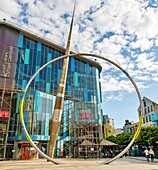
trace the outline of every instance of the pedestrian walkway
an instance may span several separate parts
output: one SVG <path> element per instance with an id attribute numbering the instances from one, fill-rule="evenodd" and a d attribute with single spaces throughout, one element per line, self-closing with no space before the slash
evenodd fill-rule
<path id="1" fill-rule="evenodd" d="M 144 157 L 137 157 L 131 156 L 127 156 L 127 158 L 132 159 L 143 161 L 147 162 L 145 155 Z M 158 159 L 155 159 L 154 157 L 154 161 L 152 161 L 158 163 Z M 150 159 L 149 158 L 149 160 L 150 160 Z"/>
<path id="2" fill-rule="evenodd" d="M 102 164 L 104 160 L 105 161 L 108 159 L 71 159 L 73 158 L 67 159 L 55 159 L 59 162 L 61 162 L 61 164 L 60 165 L 56 165 L 50 162 L 48 162 L 44 159 L 35 160 L 31 160 L 7 161 L 0 161 L 0 170 L 46 170 L 88 170 L 86 169 L 95 170 L 97 169 L 102 170 L 115 170 L 119 169 L 124 170 L 158 170 L 158 164 L 156 163 L 150 163 L 144 162 L 144 160 L 145 159 L 141 158 L 138 160 L 134 159 L 131 157 L 123 157 L 125 158 L 121 158 L 110 164 L 106 165 Z"/>

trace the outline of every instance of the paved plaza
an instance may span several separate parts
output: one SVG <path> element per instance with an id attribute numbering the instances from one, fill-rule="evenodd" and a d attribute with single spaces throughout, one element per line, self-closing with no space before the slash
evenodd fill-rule
<path id="1" fill-rule="evenodd" d="M 128 157 L 129 158 L 122 158 L 112 163 L 107 165 L 103 165 L 102 162 L 107 160 L 105 159 L 83 159 L 85 160 L 79 159 L 57 159 L 58 163 L 60 160 L 61 164 L 59 165 L 54 165 L 53 163 L 49 162 L 48 162 L 44 159 L 34 160 L 30 160 L 8 161 L 0 161 L 0 170 L 98 170 L 96 169 L 101 170 L 158 170 L 158 160 L 157 160 L 154 162 L 146 162 L 144 158 L 140 158 L 136 159 Z"/>

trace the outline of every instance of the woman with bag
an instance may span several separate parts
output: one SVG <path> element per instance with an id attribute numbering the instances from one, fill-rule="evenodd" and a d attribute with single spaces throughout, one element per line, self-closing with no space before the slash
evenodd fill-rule
<path id="1" fill-rule="evenodd" d="M 154 159 L 154 152 L 152 148 L 150 148 L 149 153 L 152 163 Z"/>

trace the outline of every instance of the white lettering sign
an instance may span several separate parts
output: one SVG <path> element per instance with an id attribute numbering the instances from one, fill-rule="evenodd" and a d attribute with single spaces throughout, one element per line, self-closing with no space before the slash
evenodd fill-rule
<path id="1" fill-rule="evenodd" d="M 13 46 L 9 46 L 9 51 L 6 51 L 4 57 L 3 64 L 2 65 L 2 69 L 1 76 L 4 77 L 9 77 L 10 76 L 11 68 L 11 63 L 13 55 Z"/>

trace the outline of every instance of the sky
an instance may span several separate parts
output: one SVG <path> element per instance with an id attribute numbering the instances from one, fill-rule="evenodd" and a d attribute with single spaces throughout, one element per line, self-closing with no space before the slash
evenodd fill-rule
<path id="1" fill-rule="evenodd" d="M 144 96 L 158 103 L 158 0 L 77 0 L 71 44 L 71 50 L 77 53 L 93 53 L 108 58 L 121 66 L 133 79 L 138 87 L 142 97 Z M 0 20 L 4 18 L 9 22 L 11 22 L 23 28 L 50 40 L 51 41 L 65 48 L 66 46 L 67 39 L 75 0 L 6 0 L 4 1 L 0 0 Z M 137 122 L 139 120 L 137 110 L 139 102 L 135 89 L 132 84 L 124 74 L 113 65 L 104 61 L 97 59 L 97 60 L 102 66 L 102 74 L 101 78 L 102 86 L 102 94 L 103 100 L 102 107 L 105 114 L 114 119 L 115 127 L 122 127 L 126 119 Z"/>

